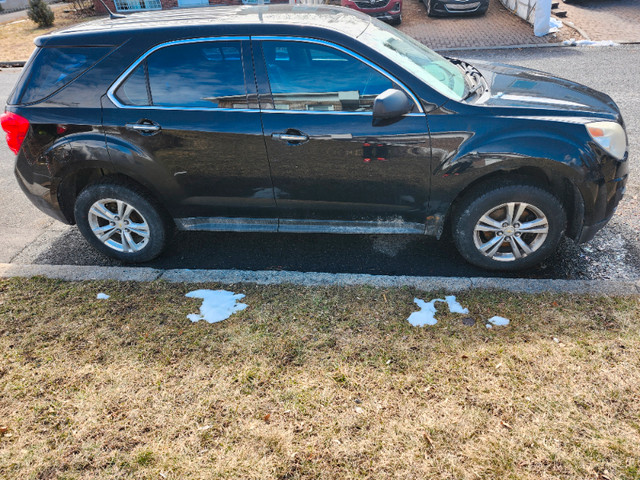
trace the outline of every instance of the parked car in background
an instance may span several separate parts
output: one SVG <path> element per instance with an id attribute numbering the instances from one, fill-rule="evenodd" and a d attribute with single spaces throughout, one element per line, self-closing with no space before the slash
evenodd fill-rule
<path id="1" fill-rule="evenodd" d="M 89 243 L 103 253 L 126 262 L 145 262 L 160 255 L 175 230 L 313 233 L 414 234 L 441 236 L 446 228 L 464 259 L 483 268 L 509 270 L 532 267 L 553 253 L 563 234 L 580 242 L 589 241 L 611 218 L 625 190 L 628 173 L 627 140 L 620 111 L 610 97 L 587 87 L 537 71 L 498 64 L 444 58 L 398 30 L 360 13 L 339 7 L 265 6 L 257 7 L 221 7 L 141 13 L 79 24 L 36 39 L 36 48 L 9 98 L 1 123 L 16 159 L 15 173 L 22 190 L 38 208 L 65 223 L 76 224 Z"/>
<path id="2" fill-rule="evenodd" d="M 394 25 L 400 25 L 402 18 L 402 0 L 341 0 L 341 5 L 367 14 L 378 19 Z"/>
<path id="3" fill-rule="evenodd" d="M 422 0 L 426 7 L 428 16 L 433 17 L 440 17 L 464 15 L 482 15 L 487 12 L 489 5 L 489 0 Z"/>

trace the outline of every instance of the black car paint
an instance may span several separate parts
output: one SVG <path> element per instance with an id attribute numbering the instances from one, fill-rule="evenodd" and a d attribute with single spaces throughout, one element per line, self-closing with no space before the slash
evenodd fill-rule
<path id="1" fill-rule="evenodd" d="M 498 182 L 518 174 L 550 186 L 570 210 L 569 236 L 581 241 L 589 240 L 611 215 L 624 190 L 628 168 L 626 160 L 617 161 L 592 142 L 583 125 L 562 121 L 576 116 L 623 122 L 611 98 L 583 86 L 538 72 L 506 66 L 476 65 L 490 84 L 491 97 L 477 103 L 451 101 L 355 38 L 370 20 L 362 14 L 343 15 L 341 9 L 314 8 L 313 22 L 303 18 L 293 24 L 285 6 L 253 9 L 215 9 L 215 22 L 182 20 L 179 13 L 160 14 L 158 23 L 135 21 L 136 16 L 84 26 L 37 39 L 38 46 L 91 44 L 113 46 L 113 52 L 69 85 L 33 105 L 19 105 L 20 86 L 9 99 L 7 110 L 26 117 L 32 125 L 16 161 L 16 174 L 23 190 L 38 208 L 67 223 L 73 223 L 73 202 L 80 189 L 95 176 L 120 174 L 148 188 L 184 229 L 408 233 L 419 232 L 440 236 L 452 204 L 477 182 Z M 248 81 L 249 101 L 257 101 L 248 117 L 239 112 L 183 112 L 118 108 L 105 93 L 129 65 L 154 46 L 173 40 L 225 36 L 255 37 L 271 35 L 320 39 L 353 51 L 398 79 L 419 102 L 424 115 L 412 114 L 382 127 L 345 114 L 336 125 L 318 115 L 262 113 L 256 107 L 269 108 L 269 89 L 257 41 L 244 42 L 255 68 L 257 88 Z M 497 92 L 519 92 L 517 82 L 532 82 L 529 93 L 544 85 L 550 98 L 579 96 L 583 107 L 506 99 Z M 271 133 L 291 130 L 310 135 L 308 145 L 284 144 L 271 138 Z M 124 124 L 145 120 L 162 125 L 161 133 L 150 135 L 125 130 Z M 242 145 L 242 165 L 234 156 Z M 349 140 L 339 135 L 346 132 L 353 134 Z M 215 158 L 205 156 L 215 150 Z"/>

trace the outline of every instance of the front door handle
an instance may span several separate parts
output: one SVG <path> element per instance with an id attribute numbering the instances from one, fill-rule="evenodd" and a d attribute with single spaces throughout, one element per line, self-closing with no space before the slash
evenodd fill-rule
<path id="1" fill-rule="evenodd" d="M 125 124 L 125 129 L 138 132 L 142 134 L 151 134 L 159 132 L 161 129 L 160 125 L 147 121 L 141 121 L 137 123 L 129 123 Z"/>
<path id="2" fill-rule="evenodd" d="M 292 144 L 300 144 L 305 142 L 309 140 L 309 136 L 301 132 L 294 132 L 288 131 L 284 133 L 273 133 L 271 136 L 273 139 L 278 140 Z"/>

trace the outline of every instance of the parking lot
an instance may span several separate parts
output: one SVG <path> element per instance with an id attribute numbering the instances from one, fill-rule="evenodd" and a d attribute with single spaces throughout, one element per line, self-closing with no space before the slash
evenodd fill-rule
<path id="1" fill-rule="evenodd" d="M 453 18 L 431 18 L 427 16 L 425 7 L 421 0 L 403 0 L 403 22 L 400 29 L 434 49 L 445 49 L 527 45 L 540 45 L 558 43 L 568 39 L 612 40 L 618 42 L 640 42 L 640 3 L 636 0 L 574 0 L 569 3 L 559 2 L 558 8 L 551 12 L 566 11 L 568 15 L 560 20 L 575 25 L 577 30 L 566 24 L 557 33 L 539 37 L 534 36 L 532 26 L 506 9 L 499 0 L 491 0 L 487 14 L 482 16 L 464 16 Z"/>
<path id="2" fill-rule="evenodd" d="M 427 16 L 425 4 L 420 0 L 403 0 L 403 21 L 399 29 L 434 49 L 468 48 L 473 47 L 488 47 L 510 45 L 544 44 L 557 42 L 556 36 L 536 37 L 533 33 L 533 27 L 525 21 L 514 15 L 503 6 L 499 0 L 491 0 L 489 9 L 484 16 L 462 16 L 454 18 L 432 18 Z"/>

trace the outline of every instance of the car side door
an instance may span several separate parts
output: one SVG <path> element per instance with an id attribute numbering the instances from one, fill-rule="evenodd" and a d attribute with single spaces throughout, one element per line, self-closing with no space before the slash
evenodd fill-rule
<path id="1" fill-rule="evenodd" d="M 110 155 L 118 170 L 149 186 L 160 198 L 182 228 L 202 230 L 276 230 L 277 222 L 273 192 L 257 100 L 249 38 L 227 37 L 176 41 L 154 47 L 134 63 L 112 87 L 103 102 L 103 121 Z"/>
<path id="2" fill-rule="evenodd" d="M 279 216 L 279 231 L 307 231 L 423 233 L 429 196 L 430 145 L 426 117 L 418 101 L 401 82 L 371 62 L 346 48 L 326 41 L 294 37 L 252 37 L 252 42 L 264 132 Z M 411 112 L 386 122 L 376 122 L 373 118 L 373 102 L 378 94 L 393 88 L 404 91 L 414 104 Z"/>

